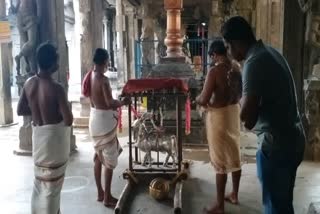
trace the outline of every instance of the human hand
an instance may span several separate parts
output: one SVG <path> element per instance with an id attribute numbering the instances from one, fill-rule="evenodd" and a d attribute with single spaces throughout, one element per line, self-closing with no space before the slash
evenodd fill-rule
<path id="1" fill-rule="evenodd" d="M 125 97 L 122 101 L 122 104 L 125 105 L 130 105 L 131 103 L 131 99 L 129 97 Z"/>

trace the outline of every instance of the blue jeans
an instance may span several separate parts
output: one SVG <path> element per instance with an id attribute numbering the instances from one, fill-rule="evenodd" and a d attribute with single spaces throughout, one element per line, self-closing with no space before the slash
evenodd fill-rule
<path id="1" fill-rule="evenodd" d="M 257 170 L 258 177 L 260 181 L 262 188 L 262 193 L 264 209 L 264 214 L 294 214 L 293 201 L 293 193 L 295 182 L 297 169 L 301 162 L 303 158 L 304 148 L 304 142 L 301 142 L 299 148 L 293 152 L 283 150 L 279 150 L 264 152 L 263 150 L 259 149 L 256 154 Z M 278 142 L 266 142 L 269 143 L 280 143 Z M 293 141 L 291 147 L 294 147 L 294 142 Z M 287 150 L 291 150 L 289 146 Z"/>

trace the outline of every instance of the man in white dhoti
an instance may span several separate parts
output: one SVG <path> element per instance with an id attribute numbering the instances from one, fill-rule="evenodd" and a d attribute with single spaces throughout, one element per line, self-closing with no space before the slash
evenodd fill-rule
<path id="1" fill-rule="evenodd" d="M 98 192 L 97 200 L 102 201 L 106 207 L 114 208 L 118 200 L 111 195 L 111 186 L 113 170 L 117 165 L 118 157 L 122 150 L 117 138 L 117 125 L 118 121 L 116 109 L 131 102 L 127 99 L 121 101 L 113 99 L 112 92 L 108 79 L 104 74 L 106 72 L 108 65 L 108 52 L 104 49 L 99 48 L 95 51 L 94 60 L 95 66 L 93 70 L 88 73 L 84 79 L 83 86 L 83 94 L 91 98 L 91 108 L 89 126 L 90 134 L 93 140 L 95 152 L 94 163 L 95 163 L 94 168 L 96 184 Z M 105 190 L 102 189 L 101 179 L 102 163 L 105 168 Z"/>
<path id="2" fill-rule="evenodd" d="M 224 213 L 224 200 L 238 205 L 238 193 L 241 174 L 240 157 L 240 111 L 239 100 L 241 96 L 241 76 L 238 65 L 232 62 L 227 56 L 227 51 L 222 40 L 216 40 L 211 45 L 209 53 L 214 62 L 214 67 L 211 68 L 206 78 L 202 93 L 198 96 L 196 100 L 198 104 L 206 108 L 206 125 L 207 137 L 211 162 L 216 172 L 217 198 L 217 203 L 210 208 L 205 210 L 205 214 L 220 214 Z M 225 189 L 228 173 L 232 173 L 232 178 L 233 186 L 232 191 L 229 195 L 225 196 Z"/>
<path id="3" fill-rule="evenodd" d="M 56 214 L 60 213 L 60 193 L 62 188 L 70 150 L 70 135 L 73 118 L 72 113 L 69 107 L 66 95 L 62 86 L 50 77 L 58 68 L 58 56 L 56 48 L 48 42 L 40 45 L 37 51 L 37 59 L 39 70 L 36 75 L 27 80 L 23 88 L 18 105 L 17 112 L 19 116 L 31 115 L 33 124 L 33 133 L 32 137 L 33 143 L 34 169 L 35 178 L 32 199 L 31 214 Z"/>

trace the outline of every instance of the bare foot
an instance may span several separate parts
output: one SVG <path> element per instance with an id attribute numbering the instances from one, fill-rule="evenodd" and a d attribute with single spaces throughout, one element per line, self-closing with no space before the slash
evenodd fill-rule
<path id="1" fill-rule="evenodd" d="M 224 208 L 221 207 L 217 205 L 213 206 L 215 207 L 209 208 L 204 208 L 203 211 L 204 214 L 224 214 Z"/>
<path id="2" fill-rule="evenodd" d="M 238 198 L 236 193 L 233 192 L 231 193 L 226 196 L 225 197 L 225 201 L 226 201 L 232 204 L 237 205 L 239 204 Z"/>
<path id="3" fill-rule="evenodd" d="M 98 191 L 98 195 L 97 200 L 98 202 L 102 202 L 104 199 L 104 191 L 102 190 L 100 191 Z"/>
<path id="4" fill-rule="evenodd" d="M 103 203 L 104 203 L 104 206 L 110 208 L 115 208 L 118 201 L 118 199 L 117 199 L 112 196 L 108 197 L 106 197 Z"/>

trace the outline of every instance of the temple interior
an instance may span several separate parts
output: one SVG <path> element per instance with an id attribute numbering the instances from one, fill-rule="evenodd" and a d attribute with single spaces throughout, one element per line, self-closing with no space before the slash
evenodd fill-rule
<path id="1" fill-rule="evenodd" d="M 230 17 L 241 16 L 251 25 L 256 37 L 277 50 L 286 58 L 291 69 L 296 88 L 298 106 L 307 138 L 303 161 L 298 169 L 295 183 L 293 204 L 296 214 L 311 214 L 320 213 L 320 17 L 320 0 L 133 0 L 0 0 L 0 167 L 3 171 L 0 182 L 0 214 L 30 214 L 34 177 L 32 130 L 31 116 L 17 116 L 17 107 L 22 88 L 28 78 L 32 77 L 38 68 L 33 55 L 40 44 L 49 40 L 57 46 L 59 68 L 53 78 L 64 87 L 74 117 L 70 138 L 70 154 L 61 195 L 61 213 L 80 214 L 94 213 L 153 214 L 172 213 L 201 214 L 204 207 L 216 200 L 216 179 L 209 155 L 204 116 L 192 101 L 200 93 L 212 62 L 208 54 L 210 44 L 216 39 L 221 37 L 221 27 Z M 109 66 L 106 73 L 114 99 L 130 94 L 132 106 L 122 108 L 117 135 L 123 149 L 113 174 L 112 194 L 123 199 L 115 211 L 96 201 L 96 188 L 93 167 L 94 150 L 89 132 L 90 100 L 81 93 L 81 86 L 86 74 L 93 68 L 93 55 L 96 48 L 105 48 L 109 54 Z M 257 136 L 241 126 L 240 145 L 242 173 L 239 194 L 239 205 L 225 204 L 225 213 L 254 214 L 263 213 L 262 194 L 256 167 Z M 152 150 L 148 165 L 144 165 L 147 152 L 134 142 L 133 120 L 151 111 L 155 111 L 169 134 L 177 134 L 177 166 L 169 158 L 169 166 L 163 166 L 166 153 Z M 150 193 L 150 179 L 159 174 L 169 179 L 178 179 L 165 200 L 155 200 Z M 188 79 L 187 89 L 178 81 L 173 83 L 176 91 L 159 90 L 155 93 L 154 85 L 147 83 L 149 78 Z M 25 31 L 20 22 L 29 20 L 33 13 L 37 17 Z M 19 57 L 26 42 L 31 46 L 31 51 L 26 51 L 24 57 Z M 232 183 L 229 175 L 226 190 L 230 191 Z M 189 97 L 191 101 L 189 110 L 185 105 Z M 151 119 L 147 125 L 154 125 Z"/>

